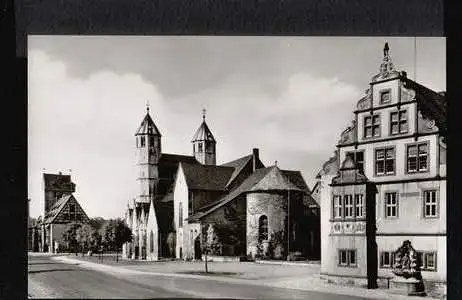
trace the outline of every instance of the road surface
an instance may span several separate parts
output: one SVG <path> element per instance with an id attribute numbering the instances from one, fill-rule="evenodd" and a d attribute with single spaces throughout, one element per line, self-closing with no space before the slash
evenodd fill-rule
<path id="1" fill-rule="evenodd" d="M 28 269 L 28 293 L 30 298 L 157 298 L 211 298 L 268 299 L 299 299 L 340 300 L 367 299 L 356 297 L 310 291 L 297 290 L 219 281 L 205 280 L 189 278 L 147 275 L 141 274 L 118 274 L 82 268 L 77 264 L 67 264 L 56 261 L 46 256 L 37 257 L 29 256 Z"/>

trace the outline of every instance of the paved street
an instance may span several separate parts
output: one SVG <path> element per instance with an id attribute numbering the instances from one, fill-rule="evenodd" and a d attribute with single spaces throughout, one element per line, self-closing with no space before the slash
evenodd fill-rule
<path id="1" fill-rule="evenodd" d="M 236 298 L 259 299 L 318 299 L 322 300 L 351 299 L 368 299 L 358 297 L 332 294 L 328 293 L 271 287 L 240 283 L 233 281 L 204 279 L 163 275 L 131 272 L 126 273 L 110 272 L 84 268 L 78 264 L 72 264 L 64 263 L 54 260 L 47 256 L 29 256 L 29 284 L 28 293 L 31 298 L 152 298 L 172 297 L 189 298 Z"/>

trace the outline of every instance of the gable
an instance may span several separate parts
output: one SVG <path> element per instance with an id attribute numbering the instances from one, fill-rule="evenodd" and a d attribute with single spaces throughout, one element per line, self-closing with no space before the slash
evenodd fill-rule
<path id="1" fill-rule="evenodd" d="M 63 224 L 71 222 L 76 222 L 89 223 L 89 218 L 73 195 L 69 195 L 64 203 L 59 206 L 59 210 L 55 211 L 55 215 L 49 216 L 52 218 L 48 218 L 47 223 L 61 223 Z"/>
<path id="2" fill-rule="evenodd" d="M 182 169 L 187 183 L 188 189 L 221 191 L 225 191 L 226 185 L 234 171 L 234 168 L 221 166 L 207 165 L 195 164 L 181 163 L 181 167 Z"/>

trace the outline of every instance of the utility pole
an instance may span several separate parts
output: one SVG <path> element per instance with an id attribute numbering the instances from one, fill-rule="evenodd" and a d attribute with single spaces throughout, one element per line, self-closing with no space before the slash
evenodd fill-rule
<path id="1" fill-rule="evenodd" d="M 291 190 L 287 189 L 288 200 L 288 204 L 287 221 L 287 261 L 291 260 L 290 259 L 290 191 Z"/>

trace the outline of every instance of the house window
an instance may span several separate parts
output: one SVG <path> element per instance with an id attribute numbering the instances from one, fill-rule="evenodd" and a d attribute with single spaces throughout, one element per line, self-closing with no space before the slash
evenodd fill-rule
<path id="1" fill-rule="evenodd" d="M 182 227 L 183 223 L 183 209 L 181 201 L 179 204 L 179 227 Z"/>
<path id="2" fill-rule="evenodd" d="M 345 214 L 345 218 L 352 218 L 353 216 L 353 199 L 352 195 L 346 195 L 344 196 Z"/>
<path id="3" fill-rule="evenodd" d="M 437 199 L 437 194 L 436 190 L 427 190 L 429 191 L 424 191 L 423 195 L 424 201 L 424 217 L 429 218 L 434 218 L 438 216 L 437 211 L 437 204 L 438 206 Z"/>
<path id="4" fill-rule="evenodd" d="M 405 110 L 401 110 L 399 111 L 390 113 L 390 134 L 393 135 L 397 134 L 406 133 L 408 132 L 407 111 Z"/>
<path id="5" fill-rule="evenodd" d="M 380 92 L 380 104 L 384 104 L 392 102 L 391 101 L 391 91 L 392 90 L 388 89 Z"/>
<path id="6" fill-rule="evenodd" d="M 259 239 L 260 241 L 264 240 L 268 240 L 268 220 L 267 216 L 263 215 L 259 217 Z"/>
<path id="7" fill-rule="evenodd" d="M 375 137 L 379 137 L 380 135 L 380 117 L 377 113 L 377 115 L 367 116 L 364 119 L 364 135 L 366 138 Z"/>
<path id="8" fill-rule="evenodd" d="M 422 143 L 420 144 L 407 145 L 407 172 L 409 173 L 424 172 L 428 171 L 428 143 Z"/>
<path id="9" fill-rule="evenodd" d="M 145 145 L 145 137 L 143 136 L 142 135 L 140 139 L 141 147 L 144 147 Z"/>
<path id="10" fill-rule="evenodd" d="M 213 144 L 209 141 L 205 141 L 205 152 L 208 153 L 213 153 L 213 146 L 212 148 Z"/>
<path id="11" fill-rule="evenodd" d="M 376 149 L 375 156 L 376 160 L 375 163 L 376 169 L 375 167 L 376 175 L 390 175 L 395 173 L 395 152 L 394 148 L 385 148 L 383 149 Z"/>
<path id="12" fill-rule="evenodd" d="M 388 218 L 394 218 L 398 217 L 398 196 L 396 192 L 391 192 L 393 193 L 385 193 L 385 217 Z"/>
<path id="13" fill-rule="evenodd" d="M 199 143 L 198 146 L 198 152 L 201 153 L 203 152 L 202 145 L 202 143 Z"/>
<path id="14" fill-rule="evenodd" d="M 364 216 L 363 212 L 364 206 L 363 199 L 363 195 L 361 194 L 356 194 L 355 197 L 355 214 L 356 218 L 361 218 Z"/>
<path id="15" fill-rule="evenodd" d="M 395 255 L 394 252 L 390 252 L 386 251 L 387 252 L 381 252 L 380 255 L 380 267 L 383 268 L 393 268 L 394 264 Z"/>
<path id="16" fill-rule="evenodd" d="M 361 172 L 362 173 L 364 173 L 364 151 L 351 151 L 353 152 L 348 152 L 347 151 L 346 156 L 351 158 L 355 163 L 357 167 Z"/>
<path id="17" fill-rule="evenodd" d="M 342 216 L 342 207 L 341 196 L 337 195 L 335 195 L 334 198 L 334 218 L 341 218 Z"/>
<path id="18" fill-rule="evenodd" d="M 356 258 L 356 250 L 354 250 L 342 249 L 338 251 L 339 255 L 339 265 L 342 266 L 347 266 L 354 267 L 357 265 Z"/>
<path id="19" fill-rule="evenodd" d="M 437 253 L 435 252 L 429 251 L 431 252 L 417 252 L 418 258 L 421 264 L 421 270 L 426 271 L 435 271 L 437 270 L 436 265 L 437 257 Z"/>

